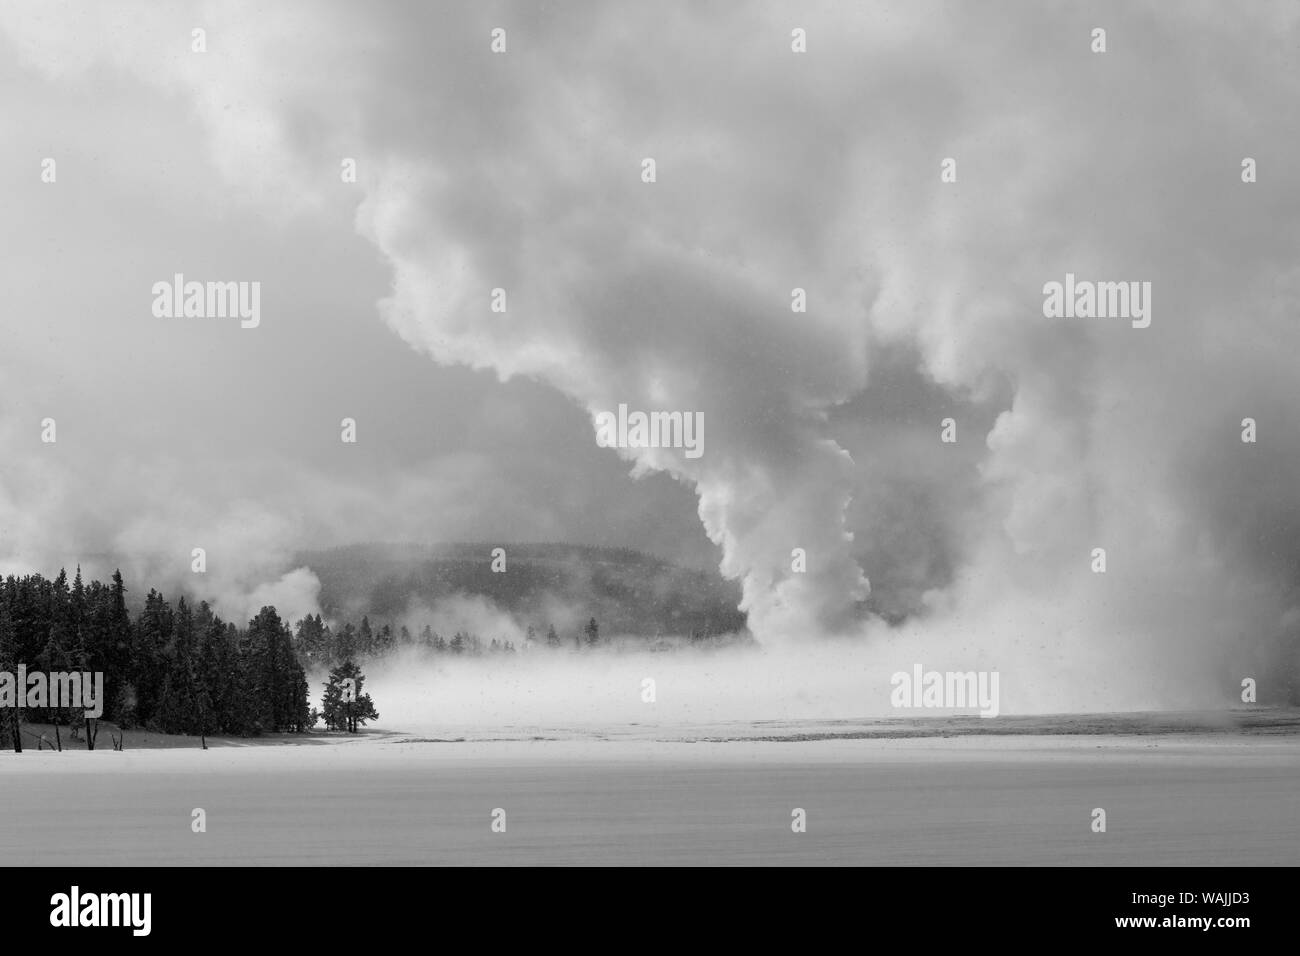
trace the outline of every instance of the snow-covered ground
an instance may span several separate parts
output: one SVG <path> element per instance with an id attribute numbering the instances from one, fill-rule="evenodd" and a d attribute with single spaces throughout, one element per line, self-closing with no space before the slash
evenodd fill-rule
<path id="1" fill-rule="evenodd" d="M 721 726 L 685 732 L 633 727 L 620 734 L 553 732 L 544 739 L 472 739 L 451 744 L 413 735 L 374 734 L 334 743 L 148 750 L 0 753 L 0 860 L 9 865 L 415 864 L 1300 864 L 1300 737 L 1292 732 L 1059 735 L 887 737 L 829 736 L 826 727 L 760 727 L 752 734 Z M 791 832 L 793 809 L 807 811 L 807 833 Z M 1106 833 L 1091 832 L 1094 807 L 1106 810 Z M 193 809 L 206 812 L 206 833 L 191 832 Z M 493 812 L 505 810 L 505 832 L 492 832 Z"/>

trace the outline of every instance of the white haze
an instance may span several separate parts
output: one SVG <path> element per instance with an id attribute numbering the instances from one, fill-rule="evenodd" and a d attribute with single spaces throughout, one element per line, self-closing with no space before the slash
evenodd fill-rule
<path id="1" fill-rule="evenodd" d="M 562 647 L 549 650 L 539 629 L 533 649 L 525 646 L 527 623 L 481 597 L 454 596 L 426 606 L 414 604 L 400 621 L 417 637 L 425 625 L 449 641 L 456 631 L 477 635 L 486 647 L 493 639 L 512 642 L 518 653 L 476 657 L 431 654 L 420 648 L 400 650 L 365 665 L 365 690 L 372 695 L 381 716 L 376 727 L 431 735 L 548 732 L 574 728 L 712 724 L 738 722 L 930 716 L 951 711 L 898 709 L 891 703 L 891 676 L 921 665 L 925 671 L 996 671 L 999 676 L 999 709 L 1004 713 L 1056 713 L 1104 710 L 1192 709 L 1233 703 L 1224 686 L 1197 677 L 1198 668 L 1158 659 L 1159 648 L 1148 645 L 1147 657 L 1125 650 L 1125 659 L 1147 676 L 1144 684 L 1122 674 L 1112 681 L 1096 682 L 1129 634 L 1098 641 L 1093 631 L 1067 633 L 1064 647 L 1034 630 L 1035 615 L 1045 620 L 1054 609 L 1016 604 L 1014 610 L 993 610 L 979 632 L 925 621 L 893 629 L 876 625 L 864 639 L 831 637 L 800 643 L 690 645 L 683 641 L 666 642 L 673 649 L 650 651 L 651 642 L 637 635 L 603 635 L 604 645 L 576 650 L 575 636 L 585 619 L 580 608 L 551 606 Z M 989 632 L 1015 635 L 1002 647 L 977 638 Z M 644 700 L 646 679 L 654 681 L 654 702 Z M 312 677 L 317 691 L 324 674 Z"/>
<path id="2" fill-rule="evenodd" d="M 380 714 L 376 728 L 441 736 L 501 732 L 513 735 L 601 727 L 611 730 L 632 726 L 708 726 L 726 722 L 789 721 L 932 716 L 950 713 L 975 714 L 977 705 L 959 711 L 894 708 L 891 703 L 891 677 L 900 670 L 910 676 L 914 665 L 963 671 L 995 668 L 999 675 L 999 707 L 1002 713 L 1052 713 L 1099 710 L 1193 709 L 1228 699 L 1173 681 L 1117 696 L 1113 687 L 1089 686 L 1085 680 L 1099 662 L 1081 662 L 1073 676 L 1060 660 L 1033 650 L 999 662 L 976 650 L 962 649 L 960 638 L 926 634 L 927 657 L 920 658 L 902 636 L 880 646 L 832 638 L 801 647 L 786 644 L 708 649 L 685 648 L 653 653 L 642 650 L 549 651 L 539 648 L 510 655 L 475 658 L 431 656 L 415 648 L 367 665 L 365 686 Z M 1045 686 L 1039 676 L 1049 668 L 1081 679 Z M 648 680 L 653 680 L 654 702 L 643 700 Z"/>

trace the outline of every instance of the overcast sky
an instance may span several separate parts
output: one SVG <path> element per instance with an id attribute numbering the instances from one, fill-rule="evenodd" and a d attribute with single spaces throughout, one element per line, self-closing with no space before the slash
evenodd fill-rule
<path id="1" fill-rule="evenodd" d="M 1055 649 L 1085 640 L 1101 657 L 1125 648 L 1142 669 L 1185 647 L 1213 681 L 1231 653 L 1271 660 L 1296 638 L 1298 390 L 1299 10 L 1294 4 L 791 4 L 447 3 L 74 4 L 0 4 L 0 275 L 7 299 L 0 373 L 0 567 L 50 570 L 90 553 L 123 554 L 145 573 L 184 573 L 196 545 L 236 592 L 274 585 L 294 549 L 355 541 L 554 540 L 626 546 L 721 567 L 743 581 L 751 620 L 767 634 L 853 629 L 866 606 Z M 591 418 L 619 404 L 704 413 L 705 454 L 597 448 Z M 262 322 L 153 316 L 151 286 L 180 272 L 192 279 L 262 282 Z M 1043 284 L 1078 278 L 1152 283 L 1151 323 L 1043 316 Z M 357 419 L 357 445 L 339 442 L 341 418 Z M 41 444 L 42 418 L 57 419 L 58 444 Z M 508 290 L 508 313 L 489 311 L 492 288 Z M 1092 548 L 1107 548 L 1107 575 L 1091 573 Z M 1242 418 L 1258 419 L 1258 442 L 1241 442 Z M 808 312 L 791 313 L 792 288 L 807 290 Z M 794 547 L 807 549 L 808 572 L 791 572 Z M 957 421 L 957 442 L 939 441 L 943 418 Z M 342 159 L 356 159 L 357 183 L 341 181 Z M 57 160 L 57 182 L 40 181 L 44 158 Z M 1257 182 L 1242 182 L 1243 158 L 1257 161 Z M 940 181 L 946 157 L 956 159 L 957 182 Z M 806 30 L 806 54 L 792 51 L 792 30 Z M 506 53 L 491 52 L 496 27 L 506 30 Z"/>

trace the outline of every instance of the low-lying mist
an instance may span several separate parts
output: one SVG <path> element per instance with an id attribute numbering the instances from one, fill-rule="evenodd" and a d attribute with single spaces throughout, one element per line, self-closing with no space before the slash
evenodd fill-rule
<path id="1" fill-rule="evenodd" d="M 495 653 L 477 657 L 433 653 L 415 646 L 363 663 L 365 686 L 380 713 L 376 728 L 441 736 L 471 733 L 550 731 L 598 725 L 613 732 L 633 726 L 704 725 L 728 721 L 785 721 L 934 716 L 977 713 L 977 705 L 959 709 L 894 707 L 892 677 L 899 672 L 997 672 L 999 714 L 1024 714 L 1224 708 L 1240 702 L 1234 668 L 1206 669 L 1199 657 L 1170 662 L 1153 647 L 1144 666 L 1132 666 L 1139 656 L 1130 645 L 1124 655 L 1115 654 L 1126 635 L 1083 642 L 1073 634 L 1048 640 L 1031 632 L 1033 609 L 1017 608 L 1022 620 L 990 621 L 983 640 L 967 627 L 940 628 L 929 622 L 892 627 L 878 621 L 852 637 L 759 644 L 744 635 L 727 635 L 704 642 L 623 635 L 602 638 L 598 647 L 581 646 L 567 630 L 561 648 L 526 643 L 525 625 L 479 600 L 440 602 L 434 609 L 435 630 L 448 635 L 458 630 L 513 643 L 518 653 Z M 1273 689 L 1261 681 L 1261 701 Z"/>

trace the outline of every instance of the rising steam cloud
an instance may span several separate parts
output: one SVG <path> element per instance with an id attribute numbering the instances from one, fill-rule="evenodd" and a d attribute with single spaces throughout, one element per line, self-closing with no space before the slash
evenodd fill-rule
<path id="1" fill-rule="evenodd" d="M 395 333 L 437 361 L 545 381 L 592 415 L 619 405 L 704 413 L 707 441 L 699 460 L 670 449 L 623 451 L 636 473 L 666 472 L 691 486 L 726 575 L 740 580 L 752 630 L 768 645 L 856 635 L 890 662 L 1003 668 L 1009 700 L 1025 709 L 1225 702 L 1241 677 L 1264 677 L 1276 700 L 1295 671 L 1300 556 L 1300 394 L 1292 384 L 1300 271 L 1295 255 L 1300 193 L 1286 168 L 1300 141 L 1297 116 L 1296 11 L 1283 4 L 1254 5 L 1225 23 L 1214 5 L 1089 7 L 1019 3 L 1015 19 L 972 4 L 672 6 L 595 4 L 364 8 L 318 4 L 298 17 L 196 9 L 161 25 L 154 9 L 100 10 L 124 45 L 107 50 L 79 32 L 51 38 L 34 19 L 6 10 L 9 32 L 37 66 L 51 48 L 83 54 L 188 90 L 237 191 L 310 208 L 331 188 L 319 169 L 355 156 L 360 174 L 356 229 L 382 254 L 393 283 L 378 310 Z M 1153 283 L 1153 324 L 1043 318 L 1041 286 L 1066 274 Z M 856 415 L 888 400 L 877 373 L 906 361 L 892 389 L 937 400 L 934 416 L 884 432 Z M 226 37 L 210 61 L 149 68 L 168 26 L 185 33 L 196 17 Z M 869 576 L 897 587 L 899 628 L 874 618 Z M 1108 27 L 1112 52 L 1097 57 L 1087 47 L 1094 19 Z M 1244 186 L 1237 173 L 1243 155 L 1259 158 L 1261 182 Z M 491 28 L 508 29 L 509 53 L 488 54 Z M 956 419 L 957 445 L 939 445 L 940 418 Z M 1243 417 L 1260 421 L 1259 444 L 1238 440 Z M 790 54 L 790 28 L 807 30 L 809 53 Z M 942 158 L 957 159 L 957 183 L 939 183 Z M 791 313 L 791 289 L 807 290 L 808 313 Z M 507 289 L 508 312 L 489 311 L 492 289 Z M 1095 547 L 1108 552 L 1106 575 L 1089 570 Z M 640 181 L 642 158 L 656 159 L 657 182 Z M 791 572 L 793 548 L 806 550 L 807 573 Z"/>

